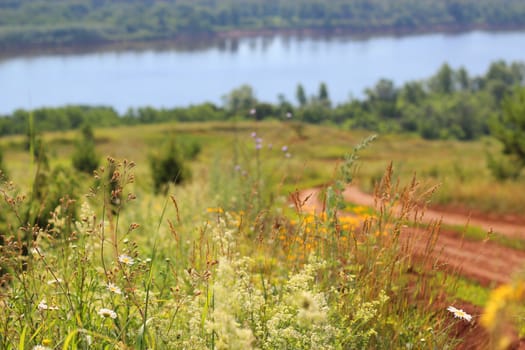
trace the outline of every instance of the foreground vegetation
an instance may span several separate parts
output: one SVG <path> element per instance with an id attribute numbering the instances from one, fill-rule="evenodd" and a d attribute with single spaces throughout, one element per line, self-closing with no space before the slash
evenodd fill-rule
<path id="1" fill-rule="evenodd" d="M 97 154 L 111 155 L 92 176 L 72 170 L 76 132 L 42 134 L 38 143 L 20 135 L 2 139 L 4 164 L 11 180 L 1 184 L 2 284 L 0 299 L 4 311 L 0 313 L 1 347 L 6 349 L 45 348 L 170 348 L 258 349 L 373 348 L 451 348 L 461 340 L 453 337 L 455 327 L 468 322 L 445 310 L 473 288 L 468 282 L 453 294 L 448 286 L 458 283 L 455 276 L 438 273 L 432 278 L 421 278 L 436 268 L 431 257 L 432 245 L 420 261 L 407 254 L 411 242 L 400 238 L 400 228 L 408 223 L 407 212 L 389 212 L 399 197 L 406 209 L 429 198 L 422 196 L 429 183 L 455 176 L 453 168 L 445 163 L 454 155 L 474 159 L 483 143 L 442 142 L 441 146 L 413 137 L 406 141 L 397 136 L 383 136 L 369 146 L 371 138 L 352 151 L 367 134 L 345 132 L 329 127 L 305 126 L 300 138 L 291 124 L 284 122 L 224 122 L 157 125 L 100 129 L 82 131 L 86 142 L 95 142 Z M 162 153 L 152 154 L 165 140 L 168 151 L 174 138 L 191 159 L 192 181 L 154 194 L 156 167 L 148 167 L 148 159 L 164 160 Z M 337 209 L 345 206 L 337 190 L 351 181 L 370 183 L 380 184 L 381 214 L 354 205 L 348 215 L 338 214 Z M 291 201 L 296 188 L 330 182 L 325 212 L 308 212 L 299 197 Z M 522 297 L 520 288 L 509 287 L 492 298 L 492 313 L 486 317 L 486 326 L 498 336 L 497 322 L 510 305 Z M 451 153 L 442 155 L 438 173 L 423 172 L 420 184 L 410 181 L 415 168 L 428 169 L 431 151 L 438 153 L 447 148 Z M 404 148 L 416 150 L 412 163 L 407 162 Z M 523 193 L 518 184 L 506 183 L 512 194 Z M 426 226 L 431 238 L 437 233 L 437 225 Z M 386 168 L 390 159 L 394 160 L 395 172 Z M 54 198 L 61 198 L 51 208 L 46 204 Z M 137 163 L 117 159 L 135 158 Z"/>
<path id="2" fill-rule="evenodd" d="M 165 39 L 176 39 L 236 31 L 273 30 L 345 30 L 356 34 L 427 31 L 432 30 L 464 30 L 480 28 L 504 29 L 521 28 L 525 25 L 525 7 L 520 0 L 465 0 L 452 0 L 445 2 L 434 0 L 399 0 L 395 1 L 377 0 L 340 0 L 327 2 L 316 0 L 293 1 L 289 0 L 266 1 L 262 0 L 197 1 L 193 0 L 144 1 L 116 1 L 100 0 L 88 2 L 83 1 L 1 0 L 0 5 L 0 47 L 3 51 L 20 49 L 77 46 L 85 46 L 126 41 L 147 41 Z"/>
<path id="3" fill-rule="evenodd" d="M 33 189 L 27 197 L 9 182 L 2 185 L 3 240 L 2 251 L 3 292 L 1 301 L 6 311 L 0 314 L 2 348 L 159 348 L 267 349 L 286 348 L 385 348 L 430 345 L 442 348 L 455 342 L 446 335 L 454 320 L 442 310 L 431 309 L 432 300 L 444 297 L 420 280 L 414 286 L 404 272 L 413 264 L 399 244 L 396 229 L 405 218 L 339 218 L 335 213 L 337 199 L 324 214 L 317 215 L 303 211 L 299 200 L 295 201 L 296 211 L 288 208 L 287 199 L 279 196 L 272 199 L 273 188 L 260 151 L 251 145 L 238 144 L 232 151 L 256 158 L 239 158 L 239 168 L 228 166 L 234 162 L 225 158 L 208 173 L 182 188 L 171 188 L 169 197 L 154 196 L 141 185 L 142 180 L 134 175 L 135 163 L 108 158 L 106 165 L 97 171 L 95 180 L 83 179 L 91 188 L 88 196 L 75 197 L 73 192 L 67 194 L 45 223 L 38 224 L 39 215 L 46 215 L 32 205 Z M 347 170 L 336 180 L 343 183 L 349 180 Z M 352 170 L 352 156 L 343 169 Z M 285 152 L 280 161 L 284 167 L 288 158 Z M 369 222 L 358 230 L 360 219 Z M 388 190 L 388 175 L 383 183 Z"/>

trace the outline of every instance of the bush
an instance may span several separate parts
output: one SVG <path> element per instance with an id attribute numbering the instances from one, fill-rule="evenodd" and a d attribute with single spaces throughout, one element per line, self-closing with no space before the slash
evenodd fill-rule
<path id="1" fill-rule="evenodd" d="M 191 173 L 189 168 L 185 164 L 184 153 L 179 144 L 172 140 L 163 149 L 160 154 L 152 155 L 150 157 L 150 167 L 154 185 L 155 193 L 166 192 L 170 183 L 177 185 L 191 179 Z"/>
<path id="2" fill-rule="evenodd" d="M 510 157 L 506 156 L 501 156 L 497 158 L 491 155 L 492 154 L 487 154 L 487 166 L 494 177 L 497 181 L 514 180 L 520 176 L 523 166 L 521 162 L 510 159 Z"/>
<path id="3" fill-rule="evenodd" d="M 95 150 L 95 146 L 93 132 L 90 126 L 85 126 L 82 130 L 83 137 L 81 141 L 77 142 L 75 151 L 72 158 L 73 166 L 76 170 L 87 173 L 91 174 L 99 165 L 99 158 Z"/>
<path id="4" fill-rule="evenodd" d="M 28 221 L 42 228 L 54 226 L 52 222 L 53 217 L 59 212 L 62 217 L 66 219 L 61 233 L 68 234 L 72 231 L 71 222 L 76 216 L 76 209 L 74 204 L 78 197 L 78 192 L 79 184 L 75 175 L 70 169 L 61 166 L 57 166 L 51 171 L 44 171 L 38 174 L 33 185 L 33 200 L 30 204 L 30 208 L 28 214 Z"/>

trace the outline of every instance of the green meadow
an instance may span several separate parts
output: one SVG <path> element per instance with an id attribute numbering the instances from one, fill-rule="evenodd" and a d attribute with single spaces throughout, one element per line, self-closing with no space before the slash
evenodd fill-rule
<path id="1" fill-rule="evenodd" d="M 94 173 L 82 173 L 71 166 L 81 138 L 79 131 L 45 133 L 28 142 L 28 136 L 7 136 L 0 139 L 6 177 L 0 187 L 1 202 L 0 306 L 0 349 L 452 349 L 463 341 L 456 329 L 469 326 L 470 316 L 461 310 L 461 305 L 487 306 L 484 327 L 505 341 L 497 325 L 511 305 L 524 297 L 524 283 L 500 287 L 496 294 L 456 274 L 444 273 L 428 262 L 432 260 L 430 250 L 417 259 L 407 253 L 411 242 L 401 238 L 400 228 L 410 224 L 407 212 L 394 212 L 394 202 L 401 200 L 406 206 L 439 205 L 492 216 L 517 215 L 525 212 L 525 185 L 519 181 L 495 181 L 487 167 L 486 152 L 500 153 L 499 143 L 489 138 L 467 142 L 452 140 L 426 140 L 411 134 L 380 135 L 373 141 L 369 132 L 270 120 L 258 122 L 246 121 L 175 123 L 93 129 L 95 150 L 101 164 Z M 345 203 L 339 191 L 351 182 L 365 191 L 382 194 L 380 211 Z M 156 188 L 154 179 L 164 158 L 178 152 L 186 168 L 171 179 L 184 175 L 185 181 Z M 324 211 L 309 211 L 296 191 L 325 185 L 326 199 Z M 431 241 L 438 233 L 437 226 L 420 223 Z M 423 193 L 437 184 L 438 190 L 430 196 Z M 50 211 L 48 203 L 57 203 Z"/>
<path id="2" fill-rule="evenodd" d="M 250 136 L 253 131 L 263 140 L 263 148 L 260 152 L 266 167 L 272 165 L 296 170 L 282 175 L 281 194 L 286 195 L 293 190 L 324 185 L 333 181 L 338 165 L 357 143 L 373 133 L 368 131 L 345 131 L 334 127 L 303 124 L 299 136 L 296 124 L 276 121 L 256 122 L 208 122 L 160 124 L 97 129 L 95 134 L 97 151 L 102 160 L 105 156 L 134 160 L 137 164 L 136 172 L 140 174 L 139 183 L 147 189 L 150 178 L 147 158 L 170 139 L 194 142 L 201 146 L 201 152 L 191 165 L 200 174 L 193 179 L 199 181 L 202 172 L 206 173 L 213 164 L 225 171 L 231 170 L 236 152 L 239 162 L 253 158 L 255 143 Z M 438 185 L 439 189 L 431 199 L 432 203 L 488 214 L 522 214 L 525 209 L 525 195 L 521 181 L 495 181 L 487 166 L 487 153 L 497 154 L 502 151 L 498 141 L 488 137 L 472 142 L 463 142 L 455 140 L 439 140 L 427 141 L 416 135 L 404 134 L 387 134 L 379 137 L 370 148 L 363 150 L 360 154 L 361 161 L 354 182 L 367 192 L 372 193 L 376 183 L 382 176 L 388 164 L 392 161 L 395 171 L 394 178 L 406 183 L 415 175 L 427 187 Z M 26 136 L 7 136 L 0 140 L 9 172 L 22 186 L 32 182 L 32 175 L 27 172 L 30 156 L 23 146 Z M 68 131 L 42 134 L 52 167 L 59 164 L 70 166 L 74 144 L 79 136 L 79 131 Z M 279 149 L 283 146 L 289 146 L 291 158 L 283 163 Z"/>

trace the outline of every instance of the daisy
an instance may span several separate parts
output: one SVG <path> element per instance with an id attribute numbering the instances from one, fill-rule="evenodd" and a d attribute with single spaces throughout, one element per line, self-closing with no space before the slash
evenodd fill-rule
<path id="1" fill-rule="evenodd" d="M 117 294 L 122 294 L 121 289 L 116 285 L 110 282 L 107 285 L 107 289 L 111 292 Z"/>
<path id="2" fill-rule="evenodd" d="M 134 262 L 133 258 L 125 254 L 123 254 L 118 257 L 119 262 L 130 266 L 134 264 Z"/>
<path id="3" fill-rule="evenodd" d="M 46 301 L 44 300 L 42 300 L 37 306 L 39 310 L 58 310 L 59 308 L 55 306 L 51 306 L 47 305 Z"/>
<path id="4" fill-rule="evenodd" d="M 452 306 L 450 306 L 446 309 L 450 312 L 453 313 L 455 318 L 459 318 L 468 321 L 466 322 L 470 322 L 472 318 L 472 316 L 461 309 L 458 309 Z"/>
<path id="5" fill-rule="evenodd" d="M 116 319 L 117 315 L 113 310 L 106 308 L 101 308 L 98 312 L 99 315 L 104 318 L 108 318 Z"/>
<path id="6" fill-rule="evenodd" d="M 51 350 L 51 348 L 41 345 L 37 345 L 33 347 L 32 350 Z"/>

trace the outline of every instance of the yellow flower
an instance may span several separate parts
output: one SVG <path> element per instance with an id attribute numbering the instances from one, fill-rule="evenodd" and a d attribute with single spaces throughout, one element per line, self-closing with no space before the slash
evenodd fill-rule
<path id="1" fill-rule="evenodd" d="M 522 282 L 516 285 L 507 284 L 499 287 L 492 291 L 491 293 L 483 314 L 480 320 L 481 324 L 488 330 L 493 330 L 499 321 L 498 316 L 510 303 L 518 301 L 523 298 L 525 291 L 525 282 Z"/>

